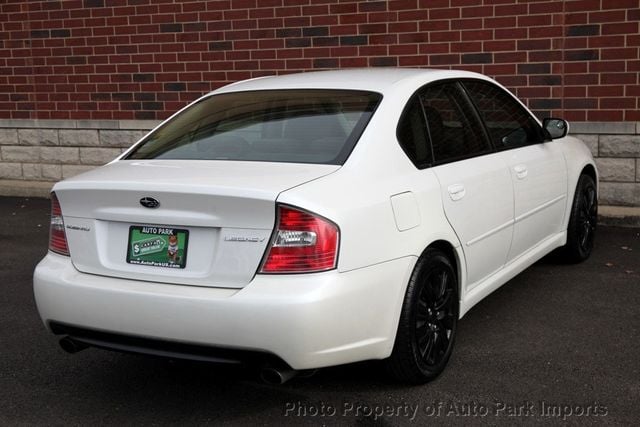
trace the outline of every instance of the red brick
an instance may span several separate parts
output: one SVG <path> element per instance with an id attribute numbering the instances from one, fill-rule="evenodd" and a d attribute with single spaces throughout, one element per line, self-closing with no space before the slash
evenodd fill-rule
<path id="1" fill-rule="evenodd" d="M 494 11 L 495 9 L 494 16 L 516 16 L 527 15 L 528 11 L 527 5 L 522 3 L 518 4 L 512 4 L 499 6 L 495 6 Z"/>
<path id="2" fill-rule="evenodd" d="M 627 23 L 603 24 L 601 33 L 604 35 L 619 34 L 638 34 L 638 22 L 629 22 Z"/>
<path id="3" fill-rule="evenodd" d="M 360 46 L 359 48 L 359 52 L 358 52 L 360 56 L 383 56 L 387 55 L 387 47 L 385 46 Z"/>
<path id="4" fill-rule="evenodd" d="M 638 48 L 633 48 L 623 48 L 603 49 L 600 57 L 604 60 L 615 59 L 638 59 Z"/>
<path id="5" fill-rule="evenodd" d="M 389 0 L 387 6 L 388 10 L 400 10 L 417 9 L 418 5 L 417 0 Z"/>
<path id="6" fill-rule="evenodd" d="M 450 43 L 430 43 L 428 44 L 423 44 L 419 45 L 419 54 L 445 53 L 450 53 Z"/>
<path id="7" fill-rule="evenodd" d="M 466 18 L 471 18 L 484 17 L 493 16 L 493 6 L 479 6 L 477 7 L 468 7 L 462 8 L 461 13 L 461 17 Z"/>
<path id="8" fill-rule="evenodd" d="M 527 52 L 511 52 L 507 53 L 494 53 L 494 63 L 516 63 L 525 62 L 527 59 Z"/>
<path id="9" fill-rule="evenodd" d="M 614 36 L 593 36 L 588 38 L 588 48 L 607 48 L 612 47 L 623 46 L 625 42 L 624 36 L 618 35 Z"/>
<path id="10" fill-rule="evenodd" d="M 376 13 L 371 13 L 367 14 L 368 18 L 368 22 L 374 23 L 375 22 L 385 22 L 389 23 L 394 22 L 398 20 L 398 12 L 378 12 Z"/>
<path id="11" fill-rule="evenodd" d="M 466 6 L 464 7 L 482 5 L 484 1 L 480 0 L 450 0 L 451 5 L 454 6 Z"/>
<path id="12" fill-rule="evenodd" d="M 446 31 L 450 30 L 450 21 L 444 20 L 437 21 L 421 21 L 419 24 L 419 31 L 431 32 L 434 31 Z"/>
<path id="13" fill-rule="evenodd" d="M 563 1 L 544 1 L 542 2 L 534 2 L 529 4 L 529 14 L 540 14 L 563 13 Z"/>
<path id="14" fill-rule="evenodd" d="M 568 25 L 586 24 L 588 21 L 588 14 L 586 13 L 568 13 L 564 15 L 565 20 L 565 24 Z"/>
<path id="15" fill-rule="evenodd" d="M 589 39 L 585 37 L 572 37 L 564 40 L 564 48 L 567 49 L 584 49 L 588 47 L 588 43 Z"/>
<path id="16" fill-rule="evenodd" d="M 496 18 L 484 18 L 484 28 L 504 28 L 515 27 L 517 24 L 517 17 L 498 17 Z"/>
<path id="17" fill-rule="evenodd" d="M 624 88 L 621 86 L 591 86 L 587 88 L 587 92 L 589 97 L 614 97 L 612 96 L 620 97 L 624 95 Z"/>
<path id="18" fill-rule="evenodd" d="M 461 32 L 463 41 L 489 40 L 493 39 L 493 30 L 470 30 Z"/>
<path id="19" fill-rule="evenodd" d="M 369 44 L 373 45 L 378 44 L 392 45 L 397 43 L 398 41 L 398 35 L 394 34 L 380 34 L 378 35 L 370 35 L 369 38 Z"/>
<path id="20" fill-rule="evenodd" d="M 620 22 L 624 22 L 626 17 L 625 11 L 607 11 L 605 12 L 593 12 L 589 13 L 589 23 L 597 23 Z"/>
<path id="21" fill-rule="evenodd" d="M 425 66 L 429 64 L 427 56 L 417 55 L 419 56 L 406 56 L 399 58 L 399 65 L 402 66 L 416 67 L 419 66 Z"/>
<path id="22" fill-rule="evenodd" d="M 334 15 L 334 16 L 329 15 L 327 16 L 313 16 L 311 19 L 311 25 L 317 26 L 326 25 L 324 26 L 330 25 L 334 25 L 338 24 L 338 17 Z"/>
<path id="23" fill-rule="evenodd" d="M 410 10 L 408 11 L 388 12 L 391 13 L 396 13 L 397 21 L 425 21 L 429 20 L 429 10 Z"/>
<path id="24" fill-rule="evenodd" d="M 484 73 L 491 76 L 506 75 L 514 74 L 516 71 L 516 66 L 513 64 L 499 64 L 495 65 L 485 64 L 483 68 Z"/>
<path id="25" fill-rule="evenodd" d="M 549 98 L 551 95 L 551 88 L 543 86 L 537 86 L 535 87 L 521 87 L 517 88 L 516 95 L 522 98 Z"/>
<path id="26" fill-rule="evenodd" d="M 488 52 L 511 51 L 516 50 L 516 42 L 513 40 L 500 40 L 496 41 L 487 41 L 483 42 L 483 47 L 482 51 Z"/>
<path id="27" fill-rule="evenodd" d="M 622 111 L 618 110 L 592 110 L 587 112 L 587 120 L 592 121 L 622 121 L 624 116 Z"/>
<path id="28" fill-rule="evenodd" d="M 625 111 L 624 118 L 625 121 L 640 121 L 640 108 L 635 108 L 637 109 L 629 110 Z"/>
<path id="29" fill-rule="evenodd" d="M 637 0 L 606 0 L 602 2 L 602 9 L 618 9 L 637 8 L 640 6 Z"/>
<path id="30" fill-rule="evenodd" d="M 450 46 L 451 52 L 482 52 L 482 42 L 477 42 L 471 42 L 453 43 L 452 42 Z"/>
<path id="31" fill-rule="evenodd" d="M 367 58 L 362 58 L 356 57 L 354 58 L 340 58 L 339 63 L 341 68 L 342 67 L 346 68 L 353 67 L 366 67 L 368 63 Z"/>
<path id="32" fill-rule="evenodd" d="M 418 31 L 418 22 L 399 22 L 397 23 L 393 23 L 389 24 L 389 33 L 410 33 Z"/>
<path id="33" fill-rule="evenodd" d="M 459 41 L 461 38 L 460 32 L 452 31 L 448 31 L 444 32 L 433 32 L 429 34 L 429 38 L 431 42 L 455 41 Z"/>
<path id="34" fill-rule="evenodd" d="M 601 73 L 600 84 L 634 84 L 638 83 L 638 73 Z"/>
<path id="35" fill-rule="evenodd" d="M 405 34 L 399 34 L 398 39 L 399 43 L 425 43 L 429 41 L 429 33 L 407 33 Z M 434 41 L 434 39 L 431 40 Z"/>
<path id="36" fill-rule="evenodd" d="M 412 44 L 404 44 L 402 45 L 395 45 L 389 46 L 389 55 L 414 55 L 418 53 L 418 45 Z"/>
<path id="37" fill-rule="evenodd" d="M 451 21 L 451 29 L 454 30 L 477 29 L 483 28 L 483 21 L 480 17 L 475 19 L 457 19 Z"/>
<path id="38" fill-rule="evenodd" d="M 460 8 L 448 8 L 444 9 L 429 9 L 429 20 L 447 19 L 451 19 L 460 18 L 461 14 Z"/>
<path id="39" fill-rule="evenodd" d="M 494 29 L 494 39 L 507 39 L 511 40 L 518 39 L 525 39 L 527 36 L 527 30 L 524 28 L 506 28 L 502 29 Z"/>

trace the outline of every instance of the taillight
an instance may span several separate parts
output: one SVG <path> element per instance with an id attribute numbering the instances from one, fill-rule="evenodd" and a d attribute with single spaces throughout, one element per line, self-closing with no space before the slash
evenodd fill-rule
<path id="1" fill-rule="evenodd" d="M 267 255 L 261 269 L 261 273 L 299 273 L 316 272 L 330 270 L 336 268 L 339 239 L 339 231 L 338 226 L 326 219 L 299 209 L 287 206 L 279 205 L 277 213 L 277 227 L 270 245 L 267 251 Z"/>
<path id="2" fill-rule="evenodd" d="M 55 193 L 51 193 L 51 210 L 50 229 L 49 250 L 59 254 L 69 256 L 69 252 L 67 242 L 61 208 L 59 202 Z"/>

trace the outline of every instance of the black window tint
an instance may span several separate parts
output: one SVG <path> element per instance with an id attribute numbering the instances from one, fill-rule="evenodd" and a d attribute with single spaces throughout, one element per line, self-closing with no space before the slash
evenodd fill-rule
<path id="1" fill-rule="evenodd" d="M 488 142 L 478 131 L 478 123 L 475 119 L 475 113 L 458 85 L 454 83 L 427 87 L 420 96 L 427 122 L 430 140 L 433 148 L 433 154 L 436 163 L 442 163 L 486 153 L 491 151 L 491 147 Z"/>
<path id="2" fill-rule="evenodd" d="M 126 159 L 180 159 L 258 161 L 333 164 L 343 164 L 366 126 L 381 98 L 379 94 L 368 92 L 344 90 L 265 90 L 259 91 L 226 93 L 208 97 L 184 110 L 151 134 L 129 155 Z"/>
<path id="3" fill-rule="evenodd" d="M 432 163 L 431 151 L 427 144 L 427 137 L 423 111 L 421 106 L 417 97 L 413 97 L 409 102 L 400 120 L 397 131 L 397 136 L 401 146 L 412 162 L 419 168 L 425 167 Z"/>
<path id="4" fill-rule="evenodd" d="M 523 107 L 501 88 L 489 83 L 478 81 L 465 81 L 464 85 L 480 113 L 495 146 L 499 149 L 507 149 L 540 142 L 543 140 L 540 126 Z"/>

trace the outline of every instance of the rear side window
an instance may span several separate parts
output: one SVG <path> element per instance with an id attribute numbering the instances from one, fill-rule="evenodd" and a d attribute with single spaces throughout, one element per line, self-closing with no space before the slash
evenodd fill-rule
<path id="1" fill-rule="evenodd" d="M 449 83 L 426 87 L 420 94 L 420 98 L 424 111 L 427 123 L 428 135 L 432 145 L 435 162 L 439 164 L 454 161 L 487 153 L 492 151 L 492 147 L 479 130 L 481 126 L 472 107 L 458 84 L 454 83 Z"/>
<path id="2" fill-rule="evenodd" d="M 398 141 L 408 157 L 418 168 L 423 168 L 428 166 L 433 163 L 431 149 L 428 145 L 427 129 L 423 110 L 418 97 L 414 96 L 408 103 L 398 124 L 397 135 Z"/>
<path id="3" fill-rule="evenodd" d="M 147 137 L 137 148 L 128 155 L 127 159 L 181 159 L 259 161 L 331 164 L 344 164 L 381 99 L 381 95 L 371 92 L 336 90 L 266 90 L 221 94 L 206 98 L 186 109 Z"/>
<path id="4" fill-rule="evenodd" d="M 541 142 L 544 140 L 542 131 L 539 125 L 521 105 L 502 89 L 490 83 L 479 81 L 464 81 L 464 85 L 477 108 L 485 124 L 491 138 L 497 149 L 508 149 Z"/>

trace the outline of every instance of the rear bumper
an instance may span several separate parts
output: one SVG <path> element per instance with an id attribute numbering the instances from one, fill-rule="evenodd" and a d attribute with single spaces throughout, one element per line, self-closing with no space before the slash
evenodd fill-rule
<path id="1" fill-rule="evenodd" d="M 34 276 L 34 292 L 40 316 L 48 327 L 53 322 L 106 332 L 174 342 L 270 353 L 278 357 L 295 369 L 309 369 L 389 356 L 392 349 L 405 287 L 416 259 L 407 257 L 344 273 L 335 271 L 304 275 L 257 275 L 250 284 L 240 290 L 164 284 L 105 277 L 78 272 L 67 257 L 49 253 L 36 268 Z"/>

